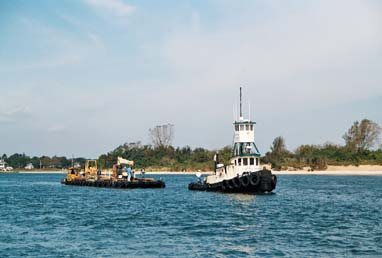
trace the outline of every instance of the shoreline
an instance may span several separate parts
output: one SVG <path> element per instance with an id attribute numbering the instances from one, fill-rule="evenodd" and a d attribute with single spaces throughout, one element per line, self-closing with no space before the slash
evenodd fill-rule
<path id="1" fill-rule="evenodd" d="M 271 170 L 273 174 L 278 175 L 325 175 L 348 176 L 382 176 L 382 166 L 374 165 L 347 166 L 328 166 L 327 170 L 322 170 L 310 171 L 306 168 L 299 170 L 285 170 L 277 171 L 270 169 L 269 164 L 264 167 Z M 30 171 L 24 170 L 8 172 L 0 172 L 0 174 L 14 174 L 18 173 L 23 174 L 65 174 L 67 170 L 55 170 L 51 171 L 43 170 L 36 170 L 38 169 Z M 195 175 L 198 171 L 185 171 L 187 172 L 179 171 L 146 171 L 145 175 Z M 210 175 L 214 173 L 213 171 L 200 171 L 201 175 Z M 139 169 L 137 169 L 136 174 L 139 175 L 140 173 Z"/>
<path id="2" fill-rule="evenodd" d="M 344 171 L 339 171 L 332 170 L 328 171 L 272 171 L 273 174 L 278 175 L 319 175 L 330 176 L 328 175 L 335 176 L 382 176 L 382 171 L 350 171 L 352 170 Z"/>
<path id="3" fill-rule="evenodd" d="M 382 176 L 382 171 L 376 171 L 356 170 L 350 171 L 352 170 L 345 171 L 341 170 L 341 171 L 337 170 L 315 171 L 302 171 L 304 170 L 296 171 L 276 171 L 272 170 L 272 173 L 276 175 L 320 175 L 347 176 Z M 167 171 L 152 171 L 150 172 L 146 172 L 145 175 L 195 175 L 199 172 L 188 172 L 174 171 L 175 172 Z M 13 172 L 0 173 L 1 174 L 61 174 L 63 175 L 67 172 L 63 171 L 22 171 L 18 172 L 17 171 Z M 215 172 L 209 171 L 211 172 L 200 172 L 204 176 L 213 174 Z M 135 174 L 140 176 L 140 173 Z"/>

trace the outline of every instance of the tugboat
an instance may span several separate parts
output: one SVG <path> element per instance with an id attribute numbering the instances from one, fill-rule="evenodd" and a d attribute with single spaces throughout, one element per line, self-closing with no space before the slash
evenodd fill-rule
<path id="1" fill-rule="evenodd" d="M 66 178 L 62 179 L 61 183 L 66 185 L 87 186 L 96 187 L 119 188 L 165 188 L 165 183 L 161 180 L 156 180 L 153 178 L 143 178 L 145 177 L 138 178 L 133 175 L 129 176 L 127 172 L 124 172 L 124 166 L 128 166 L 132 167 L 134 165 L 134 161 L 127 160 L 122 158 L 118 157 L 118 162 L 113 167 L 113 173 L 103 172 L 98 169 L 97 160 L 86 160 L 85 165 L 84 171 L 81 171 L 81 168 L 77 166 L 73 166 L 68 169 Z"/>
<path id="2" fill-rule="evenodd" d="M 207 176 L 203 182 L 200 178 L 201 174 L 197 174 L 198 182 L 193 182 L 188 185 L 189 190 L 210 191 L 245 193 L 270 193 L 275 189 L 277 181 L 277 177 L 264 167 L 262 170 L 260 167 L 260 153 L 254 141 L 254 128 L 255 122 L 247 119 L 244 119 L 242 113 L 242 90 L 240 86 L 240 116 L 238 120 L 234 122 L 234 130 L 235 130 L 232 154 L 229 165 L 220 164 L 218 152 L 214 155 L 214 174 Z"/>

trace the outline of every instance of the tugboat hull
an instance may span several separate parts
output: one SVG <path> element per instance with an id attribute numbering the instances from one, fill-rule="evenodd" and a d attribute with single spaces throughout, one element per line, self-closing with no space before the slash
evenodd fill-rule
<path id="1" fill-rule="evenodd" d="M 235 193 L 260 193 L 271 192 L 275 189 L 277 182 L 277 177 L 271 173 L 272 172 L 266 169 L 255 172 L 250 172 L 246 173 L 239 177 L 235 177 L 231 179 L 212 184 L 207 183 L 195 182 L 189 184 L 189 190 L 208 191 L 228 192 Z"/>
<path id="2" fill-rule="evenodd" d="M 84 186 L 94 187 L 113 188 L 165 188 L 165 184 L 163 181 L 151 180 L 136 180 L 132 181 L 118 180 L 92 180 L 94 181 L 86 180 L 70 180 L 64 179 L 60 182 L 65 185 Z"/>

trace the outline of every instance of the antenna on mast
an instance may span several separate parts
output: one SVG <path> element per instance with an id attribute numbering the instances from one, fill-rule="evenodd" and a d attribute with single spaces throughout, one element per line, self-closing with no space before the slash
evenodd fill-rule
<path id="1" fill-rule="evenodd" d="M 240 87 L 240 119 L 242 119 L 242 87 Z"/>
<path id="2" fill-rule="evenodd" d="M 233 104 L 233 121 L 237 120 L 236 119 L 236 114 L 237 116 L 236 111 L 235 108 L 236 110 L 235 105 L 236 104 Z"/>
<path id="3" fill-rule="evenodd" d="M 249 106 L 249 114 L 248 119 L 251 120 L 251 105 L 250 100 L 248 104 Z"/>

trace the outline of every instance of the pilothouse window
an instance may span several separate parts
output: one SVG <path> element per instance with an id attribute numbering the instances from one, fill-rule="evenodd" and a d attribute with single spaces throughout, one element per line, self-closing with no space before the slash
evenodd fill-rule
<path id="1" fill-rule="evenodd" d="M 241 158 L 239 158 L 238 161 L 238 165 L 241 166 Z"/>
<path id="2" fill-rule="evenodd" d="M 254 158 L 250 158 L 250 165 L 254 165 Z"/>
<path id="3" fill-rule="evenodd" d="M 250 128 L 250 130 L 253 131 L 253 125 L 251 123 Z"/>
<path id="4" fill-rule="evenodd" d="M 246 166 L 248 165 L 248 159 L 247 158 L 243 158 L 243 165 Z"/>
<path id="5" fill-rule="evenodd" d="M 256 165 L 260 164 L 259 163 L 259 158 L 256 158 Z"/>
<path id="6" fill-rule="evenodd" d="M 246 128 L 246 130 L 249 131 L 249 125 L 247 123 Z"/>
<path id="7" fill-rule="evenodd" d="M 244 125 L 240 125 L 240 131 L 244 131 Z"/>
<path id="8" fill-rule="evenodd" d="M 239 131 L 239 125 L 235 125 L 235 131 Z"/>

